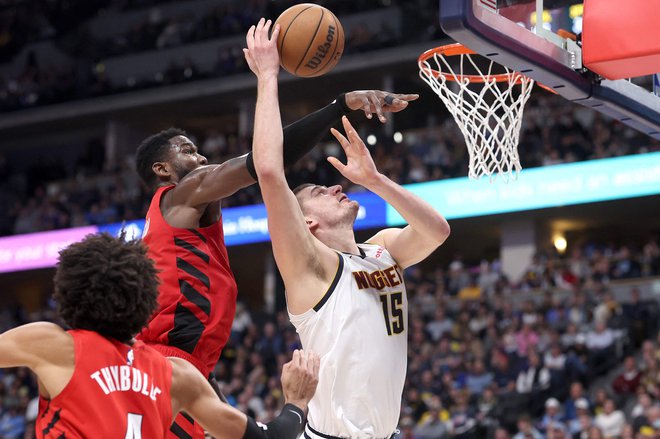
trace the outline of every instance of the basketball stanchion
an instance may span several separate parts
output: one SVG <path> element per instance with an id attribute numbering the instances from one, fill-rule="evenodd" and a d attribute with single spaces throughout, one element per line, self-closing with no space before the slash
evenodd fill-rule
<path id="1" fill-rule="evenodd" d="M 522 74 L 489 60 L 485 63 L 480 63 L 482 57 L 461 44 L 451 44 L 429 50 L 420 55 L 418 62 L 421 77 L 434 91 L 440 98 L 454 118 L 464 136 L 469 154 L 469 169 L 468 176 L 473 180 L 487 175 L 493 183 L 499 176 L 505 181 L 516 178 L 521 168 L 518 150 L 518 144 L 524 107 L 529 97 L 535 81 Z M 447 60 L 451 57 L 459 57 L 458 63 L 453 65 Z"/>

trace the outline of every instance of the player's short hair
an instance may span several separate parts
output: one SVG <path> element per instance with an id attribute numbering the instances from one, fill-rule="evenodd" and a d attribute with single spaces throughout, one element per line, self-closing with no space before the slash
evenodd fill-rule
<path id="1" fill-rule="evenodd" d="M 139 175 L 144 184 L 151 188 L 155 186 L 157 182 L 157 178 L 152 169 L 153 164 L 160 161 L 164 161 L 171 146 L 170 141 L 174 136 L 187 136 L 186 132 L 178 128 L 171 127 L 147 138 L 138 146 L 136 153 L 136 168 Z"/>
<path id="2" fill-rule="evenodd" d="M 298 196 L 299 193 L 306 188 L 316 186 L 315 184 L 311 183 L 303 183 L 296 187 L 292 190 L 298 201 L 300 207 L 303 212 L 304 212 L 303 204 Z"/>
<path id="3" fill-rule="evenodd" d="M 312 183 L 303 183 L 296 187 L 292 190 L 294 194 L 294 195 L 298 195 L 299 192 L 306 188 L 312 186 L 316 186 Z"/>
<path id="4" fill-rule="evenodd" d="M 54 279 L 54 297 L 57 302 L 58 313 L 65 323 L 73 329 L 84 329 L 94 331 L 106 337 L 113 338 L 125 343 L 130 341 L 145 325 L 156 308 L 159 282 L 153 260 L 148 257 L 146 247 L 138 240 L 126 241 L 123 236 L 116 238 L 106 234 L 88 235 L 88 236 L 60 251 L 59 261 Z"/>

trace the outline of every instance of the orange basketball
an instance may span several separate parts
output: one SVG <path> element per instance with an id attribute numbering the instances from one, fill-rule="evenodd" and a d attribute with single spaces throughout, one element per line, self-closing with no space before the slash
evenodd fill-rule
<path id="1" fill-rule="evenodd" d="M 322 75 L 333 69 L 340 59 L 344 49 L 344 32 L 340 22 L 332 12 L 326 8 L 315 4 L 305 3 L 290 7 L 280 15 L 276 21 L 281 27 L 278 42 L 281 64 L 284 69 L 294 75 L 301 77 L 313 77 Z"/>

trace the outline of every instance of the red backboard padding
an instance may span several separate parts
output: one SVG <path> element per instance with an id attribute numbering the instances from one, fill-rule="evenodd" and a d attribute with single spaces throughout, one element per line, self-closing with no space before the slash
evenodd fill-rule
<path id="1" fill-rule="evenodd" d="M 660 72 L 660 8 L 660 0 L 584 0 L 583 32 L 582 36 L 583 50 L 583 64 L 589 69 L 608 79 L 619 79 L 647 75 Z"/>

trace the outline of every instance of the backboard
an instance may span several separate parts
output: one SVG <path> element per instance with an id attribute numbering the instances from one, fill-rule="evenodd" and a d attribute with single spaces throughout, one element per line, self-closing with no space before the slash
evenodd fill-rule
<path id="1" fill-rule="evenodd" d="M 552 89 L 565 98 L 603 113 L 655 138 L 660 140 L 660 98 L 651 92 L 652 82 L 648 80 L 648 88 L 644 88 L 626 79 L 609 80 L 584 66 L 583 47 L 579 37 L 583 30 L 589 1 L 575 0 L 440 0 L 440 23 L 443 30 L 453 39 L 485 57 L 526 75 Z M 659 46 L 652 41 L 654 57 L 646 58 L 647 64 L 658 69 L 653 73 L 660 72 L 660 51 L 654 50 Z M 625 9 L 629 6 L 627 2 L 616 3 L 612 0 L 591 0 L 607 4 L 616 11 L 615 5 Z M 559 29 L 578 35 L 577 42 L 569 37 Z M 635 26 L 624 22 L 623 26 L 635 33 Z M 640 61 L 631 57 L 630 65 Z M 632 11 L 640 16 L 645 15 L 638 11 Z M 593 23 L 596 18 L 588 17 Z"/>

